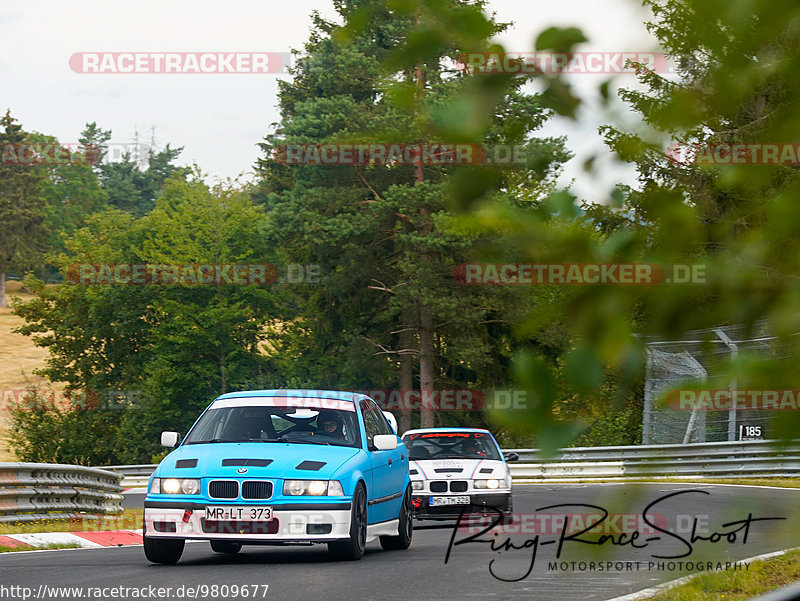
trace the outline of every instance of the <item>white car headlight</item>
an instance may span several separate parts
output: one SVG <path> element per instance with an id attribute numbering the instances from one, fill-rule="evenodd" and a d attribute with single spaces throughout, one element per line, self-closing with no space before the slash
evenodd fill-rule
<path id="1" fill-rule="evenodd" d="M 478 480 L 474 480 L 473 485 L 475 489 L 496 489 L 500 488 L 501 481 L 494 479 L 482 479 Z"/>
<path id="2" fill-rule="evenodd" d="M 199 494 L 200 490 L 200 479 L 157 478 L 154 478 L 149 490 L 150 493 L 157 494 L 186 494 L 190 495 Z"/>
<path id="3" fill-rule="evenodd" d="M 412 484 L 412 489 L 415 490 L 423 490 L 424 486 L 424 485 L 423 481 L 419 480 L 415 480 L 411 482 Z"/>
<path id="4" fill-rule="evenodd" d="M 324 495 L 327 490 L 327 482 L 319 481 L 311 481 L 308 485 L 307 491 L 309 495 L 317 496 Z"/>
<path id="5" fill-rule="evenodd" d="M 284 480 L 283 494 L 293 496 L 344 496 L 343 487 L 339 481 L 305 480 Z"/>
<path id="6" fill-rule="evenodd" d="M 200 481 L 197 479 L 183 479 L 181 482 L 181 491 L 185 494 L 199 494 L 200 486 Z"/>
<path id="7" fill-rule="evenodd" d="M 304 481 L 294 480 L 287 480 L 284 484 L 284 491 L 283 491 L 285 495 L 301 495 L 304 493 L 306 486 Z"/>

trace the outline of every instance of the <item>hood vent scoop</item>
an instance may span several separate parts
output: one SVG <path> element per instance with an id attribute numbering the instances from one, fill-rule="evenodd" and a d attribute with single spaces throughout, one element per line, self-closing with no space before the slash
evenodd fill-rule
<path id="1" fill-rule="evenodd" d="M 297 465 L 295 469 L 313 471 L 317 471 L 327 464 L 326 462 L 312 461 L 306 460 Z"/>
<path id="2" fill-rule="evenodd" d="M 181 459 L 176 461 L 175 468 L 193 468 L 197 466 L 198 460 L 196 459 Z"/>
<path id="3" fill-rule="evenodd" d="M 266 467 L 274 460 L 269 459 L 263 459 L 247 458 L 235 459 L 222 459 L 222 467 L 233 466 L 243 466 Z"/>

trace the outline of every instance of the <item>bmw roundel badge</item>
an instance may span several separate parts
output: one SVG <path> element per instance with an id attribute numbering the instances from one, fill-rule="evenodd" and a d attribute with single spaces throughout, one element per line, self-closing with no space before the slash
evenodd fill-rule
<path id="1" fill-rule="evenodd" d="M 244 474 L 248 472 L 248 469 L 244 467 L 241 467 L 237 469 L 237 472 L 241 474 Z"/>

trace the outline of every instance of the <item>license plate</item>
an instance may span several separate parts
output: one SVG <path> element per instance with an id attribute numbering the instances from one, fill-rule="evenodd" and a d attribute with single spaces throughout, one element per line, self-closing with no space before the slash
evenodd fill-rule
<path id="1" fill-rule="evenodd" d="M 466 505 L 470 504 L 470 500 L 469 496 L 457 496 L 437 497 L 431 496 L 429 499 L 429 505 L 432 506 L 455 505 Z"/>
<path id="2" fill-rule="evenodd" d="M 258 506 L 206 506 L 205 511 L 205 520 L 210 521 L 268 521 L 272 520 L 272 507 Z"/>

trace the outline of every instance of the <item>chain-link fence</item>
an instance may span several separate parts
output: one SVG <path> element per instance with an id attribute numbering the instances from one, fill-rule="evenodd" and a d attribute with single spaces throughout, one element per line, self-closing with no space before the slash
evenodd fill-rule
<path id="1" fill-rule="evenodd" d="M 729 326 L 691 331 L 679 340 L 646 339 L 647 368 L 644 395 L 643 428 L 642 444 L 668 444 L 698 442 L 713 442 L 769 438 L 768 423 L 771 411 L 738 408 L 735 402 L 729 403 L 731 408 L 726 410 L 711 410 L 706 406 L 682 407 L 676 402 L 664 402 L 665 393 L 682 388 L 710 391 L 708 398 L 716 391 L 725 390 L 737 391 L 737 382 L 726 373 L 723 364 L 744 354 L 766 360 L 784 359 L 794 353 L 796 341 L 786 342 L 769 335 L 765 323 L 760 322 L 748 328 L 744 326 Z M 672 400 L 680 398 L 673 391 Z"/>

